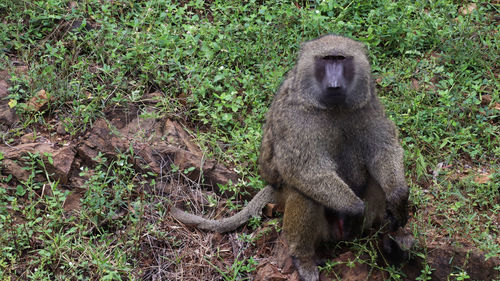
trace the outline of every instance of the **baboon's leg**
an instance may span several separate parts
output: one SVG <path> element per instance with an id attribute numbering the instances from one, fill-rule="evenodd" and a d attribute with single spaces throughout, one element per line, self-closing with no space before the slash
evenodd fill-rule
<path id="1" fill-rule="evenodd" d="M 295 191 L 291 191 L 285 203 L 284 224 L 284 234 L 289 246 L 290 253 L 293 257 L 296 266 L 302 279 L 307 280 L 319 280 L 319 272 L 316 263 L 316 255 L 315 251 L 319 243 L 327 237 L 328 231 L 328 226 L 324 211 L 324 207 L 303 196 L 303 195 Z"/>

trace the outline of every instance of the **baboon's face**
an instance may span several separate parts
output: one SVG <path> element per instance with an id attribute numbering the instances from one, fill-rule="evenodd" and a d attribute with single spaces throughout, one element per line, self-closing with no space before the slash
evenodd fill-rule
<path id="1" fill-rule="evenodd" d="M 320 103 L 328 107 L 336 105 L 343 105 L 346 101 L 354 75 L 354 66 L 353 57 L 333 52 L 327 55 L 316 57 L 314 64 L 315 64 L 314 75 L 321 89 L 318 98 Z"/>
<path id="2" fill-rule="evenodd" d="M 294 74 L 295 74 L 295 89 L 300 96 L 306 101 L 318 108 L 323 109 L 331 109 L 354 110 L 364 107 L 370 100 L 374 93 L 371 89 L 371 71 L 370 64 L 366 55 L 365 46 L 361 43 L 344 37 L 333 35 L 327 35 L 303 44 Z"/>

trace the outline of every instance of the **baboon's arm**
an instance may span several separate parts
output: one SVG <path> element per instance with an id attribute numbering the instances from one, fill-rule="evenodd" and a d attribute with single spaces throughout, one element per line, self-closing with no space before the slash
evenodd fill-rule
<path id="1" fill-rule="evenodd" d="M 337 174 L 334 162 L 325 155 L 321 155 L 315 151 L 326 151 L 319 149 L 310 149 L 304 154 L 304 146 L 315 144 L 302 143 L 298 138 L 294 139 L 289 139 L 286 145 L 282 145 L 278 140 L 275 145 L 275 153 L 281 156 L 274 158 L 276 162 L 276 166 L 286 184 L 297 189 L 308 197 L 322 205 L 335 210 L 352 214 L 358 214 L 364 212 L 364 202 L 358 197 L 354 193 L 349 187 Z"/>
<path id="2" fill-rule="evenodd" d="M 385 192 L 387 209 L 390 217 L 391 215 L 394 220 L 392 228 L 404 225 L 406 223 L 408 214 L 408 187 L 405 180 L 403 161 L 403 149 L 399 146 L 390 146 L 383 148 L 378 148 L 367 164 L 370 175 L 374 178 Z"/>

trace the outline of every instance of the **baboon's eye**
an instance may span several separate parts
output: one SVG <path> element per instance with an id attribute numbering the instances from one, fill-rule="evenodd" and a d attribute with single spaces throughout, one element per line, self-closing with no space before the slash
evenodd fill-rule
<path id="1" fill-rule="evenodd" d="M 338 55 L 327 55 L 329 56 L 325 56 L 324 55 L 323 60 L 336 61 L 344 60 L 345 58 L 344 56 Z"/>

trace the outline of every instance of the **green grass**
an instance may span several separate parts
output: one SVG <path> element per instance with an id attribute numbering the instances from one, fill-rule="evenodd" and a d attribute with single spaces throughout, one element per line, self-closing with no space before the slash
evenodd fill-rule
<path id="1" fill-rule="evenodd" d="M 15 144 L 22 134 L 33 131 L 55 132 L 54 120 L 61 123 L 74 138 L 80 137 L 107 108 L 140 103 L 142 96 L 159 90 L 165 98 L 157 104 L 159 116 L 177 120 L 189 127 L 208 156 L 237 168 L 242 178 L 235 188 L 250 184 L 257 188 L 263 186 L 257 174 L 256 162 L 264 115 L 284 75 L 293 65 L 300 43 L 326 33 L 336 33 L 356 38 L 367 44 L 380 97 L 400 130 L 415 219 L 411 224 L 419 235 L 434 227 L 420 211 L 430 207 L 444 214 L 444 234 L 452 238 L 467 233 L 476 246 L 491 256 L 499 255 L 497 218 L 500 207 L 499 196 L 500 174 L 498 164 L 500 149 L 498 124 L 500 40 L 497 18 L 500 7 L 487 1 L 476 1 L 477 8 L 464 16 L 461 1 L 366 1 L 361 4 L 354 1 L 278 1 L 261 4 L 257 1 L 178 1 L 184 4 L 163 0 L 135 1 L 64 0 L 30 1 L 2 0 L 0 4 L 0 69 L 8 69 L 12 75 L 9 99 L 21 118 L 19 126 L 0 132 L 4 145 Z M 143 232 L 151 232 L 155 226 L 141 219 L 150 194 L 138 189 L 139 183 L 129 174 L 135 174 L 126 159 L 134 154 L 130 152 L 117 159 L 105 159 L 91 172 L 78 216 L 63 215 L 62 205 L 69 192 L 50 180 L 39 155 L 30 156 L 25 169 L 31 173 L 28 182 L 15 182 L 8 174 L 0 174 L 0 205 L 0 279 L 26 278 L 36 280 L 140 278 L 137 243 Z M 25 104 L 42 88 L 53 98 L 42 112 L 31 112 Z M 29 69 L 26 73 L 14 73 L 13 60 L 25 62 Z M 33 190 L 51 188 L 53 196 L 35 197 Z M 478 183 L 474 177 L 481 171 L 489 176 L 487 183 Z M 239 272 L 229 272 L 225 276 L 237 276 Z M 149 175 L 138 175 L 142 179 L 149 179 Z M 125 205 L 129 212 L 120 214 Z"/>

